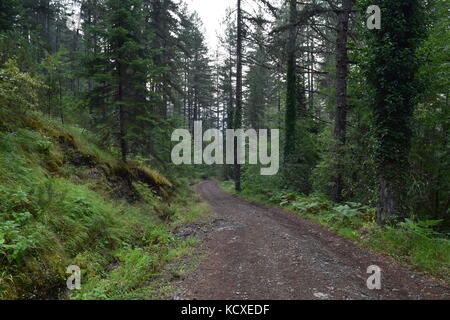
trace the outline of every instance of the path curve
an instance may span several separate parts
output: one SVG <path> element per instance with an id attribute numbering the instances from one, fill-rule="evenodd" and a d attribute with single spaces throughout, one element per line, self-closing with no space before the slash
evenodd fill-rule
<path id="1" fill-rule="evenodd" d="M 400 266 L 389 258 L 358 247 L 349 240 L 342 238 L 320 226 L 284 210 L 251 203 L 229 194 L 220 189 L 216 181 L 206 181 L 196 186 L 196 190 L 217 214 L 217 218 L 204 238 L 201 247 L 206 254 L 199 267 L 187 275 L 181 283 L 184 293 L 181 299 L 219 299 L 223 300 L 236 299 L 372 299 L 450 299 L 450 289 L 439 282 L 421 276 Z M 372 265 L 378 265 L 382 270 L 382 290 L 368 290 L 366 283 L 368 277 L 367 268 Z"/>

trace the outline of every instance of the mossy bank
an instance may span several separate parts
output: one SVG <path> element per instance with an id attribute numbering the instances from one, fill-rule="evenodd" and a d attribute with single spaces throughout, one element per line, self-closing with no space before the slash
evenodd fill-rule
<path id="1" fill-rule="evenodd" d="M 160 276 L 163 266 L 191 252 L 195 239 L 182 240 L 171 234 L 171 229 L 181 223 L 207 218 L 209 211 L 190 190 L 187 182 L 182 179 L 169 179 L 143 162 L 138 160 L 121 163 L 114 151 L 101 149 L 95 136 L 77 127 L 64 126 L 37 113 L 18 117 L 21 123 L 16 125 L 5 113 L 0 128 L 0 299 L 145 299 L 162 298 L 170 294 L 167 285 Z M 82 290 L 67 291 L 66 281 L 69 276 L 66 272 L 69 265 L 80 266 Z"/>

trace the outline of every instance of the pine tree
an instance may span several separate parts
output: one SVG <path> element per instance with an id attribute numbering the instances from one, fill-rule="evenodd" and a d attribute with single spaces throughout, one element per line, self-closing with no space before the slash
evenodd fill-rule
<path id="1" fill-rule="evenodd" d="M 255 32 L 254 38 L 255 40 L 254 49 L 248 53 L 247 58 L 250 61 L 249 68 L 246 79 L 248 90 L 248 97 L 246 103 L 245 113 L 246 117 L 245 118 L 248 126 L 255 129 L 264 128 L 264 124 L 268 107 L 271 100 L 271 92 L 273 88 L 270 66 L 266 49 L 263 44 L 264 40 L 262 27 L 258 25 Z"/>
<path id="2" fill-rule="evenodd" d="M 98 9 L 105 14 L 91 31 L 91 35 L 95 37 L 98 41 L 103 40 L 105 45 L 99 48 L 93 47 L 93 54 L 89 53 L 86 62 L 88 76 L 95 80 L 89 95 L 89 100 L 92 105 L 91 109 L 100 107 L 100 115 L 96 120 L 109 127 L 116 122 L 118 129 L 114 134 L 117 138 L 121 152 L 121 158 L 125 162 L 130 151 L 129 144 L 129 131 L 135 122 L 137 114 L 145 108 L 147 96 L 147 80 L 149 72 L 150 61 L 144 54 L 141 28 L 143 17 L 142 0 L 108 0 Z M 111 103 L 115 108 L 110 108 Z"/>
<path id="3" fill-rule="evenodd" d="M 297 114 L 297 72 L 296 51 L 297 29 L 295 24 L 297 19 L 297 0 L 289 0 L 289 33 L 287 41 L 287 71 L 286 82 L 287 86 L 286 95 L 285 131 L 284 159 L 285 163 L 292 163 L 295 151 L 296 137 L 295 131 Z"/>
<path id="4" fill-rule="evenodd" d="M 14 30 L 15 26 L 17 22 L 17 18 L 21 10 L 21 0 L 2 0 L 0 3 L 0 32 L 6 32 L 4 31 Z"/>
<path id="5" fill-rule="evenodd" d="M 238 129 L 242 127 L 242 92 L 243 88 L 242 77 L 243 46 L 243 26 L 242 13 L 241 0 L 237 0 L 237 36 L 236 55 L 237 59 L 236 70 L 236 106 L 234 114 L 234 129 Z M 237 192 L 241 192 L 241 168 L 238 162 L 238 146 L 236 142 L 234 145 L 234 169 L 235 189 Z"/>
<path id="6" fill-rule="evenodd" d="M 337 29 L 336 52 L 336 100 L 335 123 L 334 134 L 335 144 L 334 149 L 335 159 L 334 174 L 332 179 L 333 185 L 331 192 L 332 201 L 339 202 L 343 201 L 342 192 L 344 187 L 343 182 L 343 166 L 346 141 L 347 114 L 348 110 L 347 101 L 347 83 L 349 66 L 348 49 L 348 41 L 350 16 L 353 6 L 353 0 L 342 0 L 342 6 L 334 9 L 337 14 Z"/>

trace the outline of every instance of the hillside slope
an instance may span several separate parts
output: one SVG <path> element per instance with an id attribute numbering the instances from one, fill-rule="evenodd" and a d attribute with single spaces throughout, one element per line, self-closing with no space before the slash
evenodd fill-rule
<path id="1" fill-rule="evenodd" d="M 170 181 L 158 172 L 147 167 L 142 162 L 132 161 L 125 164 L 117 161 L 117 156 L 98 147 L 94 136 L 77 127 L 63 126 L 36 113 L 31 115 L 8 118 L 3 116 L 0 125 L 0 299 L 44 299 L 53 298 L 102 299 L 148 299 L 162 296 L 164 286 L 158 278 L 159 271 L 167 263 L 189 252 L 194 240 L 190 239 L 182 241 L 169 234 L 172 227 L 207 215 L 208 211 L 192 195 L 184 181 Z M 66 289 L 67 269 L 71 265 L 79 266 L 82 274 L 82 289 L 70 292 Z"/>

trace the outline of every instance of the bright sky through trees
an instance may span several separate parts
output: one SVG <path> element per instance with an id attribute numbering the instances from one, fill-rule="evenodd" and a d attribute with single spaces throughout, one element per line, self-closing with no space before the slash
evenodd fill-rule
<path id="1" fill-rule="evenodd" d="M 235 1 L 227 0 L 187 0 L 189 7 L 192 11 L 196 10 L 204 24 L 204 29 L 206 33 L 205 36 L 211 49 L 216 49 L 218 42 L 217 33 L 220 33 L 220 25 L 225 16 L 225 12 L 226 8 L 230 7 L 235 5 Z"/>

